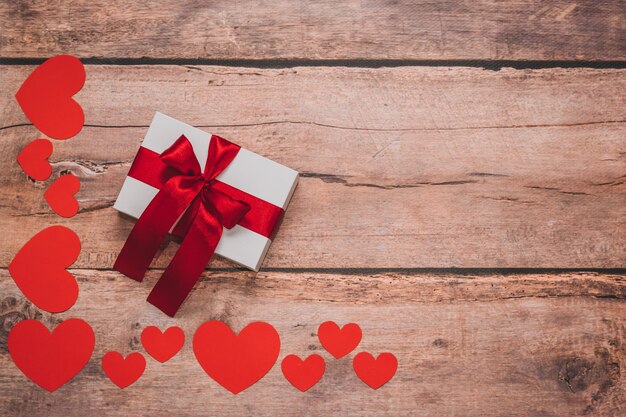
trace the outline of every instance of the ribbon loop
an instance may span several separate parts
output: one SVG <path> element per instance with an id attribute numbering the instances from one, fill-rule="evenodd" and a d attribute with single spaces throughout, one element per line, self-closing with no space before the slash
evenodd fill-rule
<path id="1" fill-rule="evenodd" d="M 191 144 L 183 134 L 171 146 L 160 154 L 160 159 L 167 165 L 177 170 L 181 174 L 187 176 L 198 176 L 202 174 L 201 169 L 194 152 Z"/>
<path id="2" fill-rule="evenodd" d="M 235 157 L 239 151 L 240 147 L 219 136 L 212 135 L 209 145 L 209 149 L 204 171 L 204 175 L 205 181 L 209 182 L 215 179 L 231 162 Z"/>

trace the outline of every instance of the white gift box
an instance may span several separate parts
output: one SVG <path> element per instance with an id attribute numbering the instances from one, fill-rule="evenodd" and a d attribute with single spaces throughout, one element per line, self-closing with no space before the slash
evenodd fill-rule
<path id="1" fill-rule="evenodd" d="M 231 186 L 285 210 L 297 185 L 298 175 L 296 171 L 241 147 L 236 157 L 216 179 Z M 159 154 L 168 148 L 183 134 L 191 144 L 201 168 L 205 166 L 211 134 L 158 112 L 154 117 L 141 146 Z M 271 239 L 239 225 L 229 229 L 224 228 L 222 236 L 215 251 L 219 255 L 254 271 L 258 271 L 271 243 Z M 127 175 L 114 206 L 114 209 L 138 219 L 159 190 L 154 187 Z"/>

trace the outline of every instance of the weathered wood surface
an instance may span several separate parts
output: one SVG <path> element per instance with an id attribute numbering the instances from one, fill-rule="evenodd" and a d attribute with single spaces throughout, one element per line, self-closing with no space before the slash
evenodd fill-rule
<path id="1" fill-rule="evenodd" d="M 74 270 L 82 290 L 77 303 L 69 312 L 56 315 L 41 314 L 23 298 L 4 269 L 0 273 L 0 399 L 2 415 L 53 417 L 135 415 L 141 416 L 244 415 L 266 416 L 341 415 L 380 416 L 539 416 L 623 416 L 626 397 L 622 376 L 626 373 L 626 309 L 624 276 L 586 273 L 515 275 L 454 275 L 403 274 L 355 275 L 272 272 L 268 273 L 218 272 L 205 274 L 175 319 L 170 319 L 143 301 L 159 274 L 152 271 L 141 285 L 110 271 Z M 321 382 L 305 394 L 296 390 L 283 379 L 278 363 L 259 383 L 235 397 L 207 377 L 196 362 L 189 342 L 197 326 L 208 319 L 221 319 L 237 330 L 252 320 L 270 321 L 281 334 L 281 359 L 291 352 L 303 356 L 316 352 L 327 360 L 327 371 Z M 96 330 L 97 348 L 87 367 L 69 383 L 51 395 L 36 386 L 19 372 L 6 352 L 6 339 L 9 329 L 22 318 L 38 318 L 50 327 L 67 317 L 83 317 Z M 148 325 L 169 326 L 180 325 L 188 337 L 182 352 L 164 365 L 149 358 L 145 375 L 131 387 L 121 391 L 104 376 L 99 364 L 105 351 L 116 350 L 126 354 L 143 349 L 139 341 L 141 330 Z M 400 360 L 396 378 L 375 393 L 353 374 L 351 362 L 357 351 L 393 351 Z M 325 320 L 360 323 L 365 335 L 357 350 L 344 359 L 335 360 L 321 348 L 316 334 L 318 325 Z"/>
<path id="2" fill-rule="evenodd" d="M 621 271 L 571 272 L 533 272 L 531 268 L 624 268 L 626 264 L 626 146 L 624 103 L 626 70 L 555 69 L 487 71 L 475 68 L 418 67 L 380 68 L 310 67 L 260 69 L 211 66 L 87 66 L 88 81 L 77 97 L 87 114 L 87 126 L 75 139 L 54 142 L 53 177 L 45 182 L 31 182 L 14 161 L 21 148 L 40 135 L 23 115 L 12 96 L 33 66 L 0 66 L 0 232 L 0 416 L 6 416 L 295 416 L 622 416 L 626 414 L 626 276 Z M 203 2 L 196 0 L 152 2 L 0 1 L 0 58 L 44 58 L 60 53 L 104 60 L 119 58 L 147 62 L 262 60 L 264 66 L 281 65 L 281 60 L 397 61 L 403 65 L 434 60 L 513 60 L 617 61 L 626 59 L 626 17 L 623 1 L 429 1 Z M 250 149 L 301 171 L 302 178 L 279 234 L 259 274 L 237 270 L 228 261 L 214 260 L 174 320 L 143 301 L 178 246 L 172 242 L 160 253 L 142 284 L 109 270 L 134 221 L 118 215 L 111 206 L 155 110 L 229 138 Z M 238 330 L 254 319 L 272 322 L 282 337 L 280 360 L 288 354 L 320 353 L 327 361 L 327 375 L 306 394 L 295 390 L 281 375 L 279 363 L 255 386 L 234 397 L 206 376 L 194 359 L 190 340 L 199 323 L 218 318 Z M 50 328 L 67 317 L 81 317 L 93 325 L 97 341 L 93 357 L 80 375 L 51 395 L 20 374 L 8 355 L 5 342 L 12 325 L 25 318 L 38 318 Z M 47 225 L 67 224 L 81 236 L 82 252 L 73 269 L 81 290 L 77 304 L 65 314 L 42 314 L 23 297 L 5 268 L 24 242 Z M 121 391 L 103 375 L 99 362 L 107 350 L 144 352 L 138 337 L 147 325 L 181 325 L 188 339 L 181 353 L 164 365 L 149 358 L 145 375 L 131 387 Z M 374 393 L 352 371 L 351 360 L 357 351 L 394 352 L 400 367 L 393 381 Z M 347 358 L 336 360 L 321 348 L 315 332 L 324 320 L 359 323 L 365 334 L 360 346 Z M 80 213 L 69 221 L 52 214 L 42 198 L 46 186 L 66 171 L 81 177 Z M 497 268 L 524 268 L 525 274 L 497 273 Z M 460 268 L 425 272 L 427 268 Z M 483 272 L 462 268 L 493 268 Z"/>
<path id="3" fill-rule="evenodd" d="M 622 60 L 626 58 L 626 15 L 623 0 L 542 1 L 450 0 L 432 1 L 426 0 L 324 1 L 249 1 L 245 2 L 188 0 L 184 1 L 130 2 L 121 0 L 61 1 L 37 0 L 6 0 L 0 3 L 0 57 L 44 57 L 69 52 L 81 57 L 126 58 L 285 59 L 403 59 L 426 60 L 470 59 L 489 60 Z"/>
<path id="4" fill-rule="evenodd" d="M 269 267 L 324 268 L 473 267 L 621 268 L 626 264 L 626 150 L 623 91 L 626 86 L 625 70 L 504 70 L 497 72 L 466 68 L 420 68 L 368 69 L 300 68 L 280 70 L 237 69 L 218 67 L 151 66 L 147 67 L 87 66 L 88 82 L 77 98 L 86 110 L 88 126 L 73 140 L 56 142 L 52 160 L 56 172 L 46 184 L 30 182 L 15 161 L 16 154 L 39 133 L 25 118 L 11 94 L 1 96 L 0 160 L 2 164 L 0 226 L 8 237 L 0 242 L 0 264 L 6 267 L 23 242 L 46 225 L 63 222 L 76 230 L 84 242 L 77 268 L 110 268 L 134 221 L 117 215 L 112 205 L 153 114 L 157 110 L 237 141 L 243 146 L 299 170 L 303 176 L 279 234 L 263 266 Z M 81 177 L 81 213 L 69 220 L 61 220 L 48 209 L 42 197 L 45 185 L 68 170 Z M 33 67 L 0 67 L 0 76 L 7 92 L 14 92 Z M 165 267 L 177 246 L 172 243 L 152 266 Z"/>

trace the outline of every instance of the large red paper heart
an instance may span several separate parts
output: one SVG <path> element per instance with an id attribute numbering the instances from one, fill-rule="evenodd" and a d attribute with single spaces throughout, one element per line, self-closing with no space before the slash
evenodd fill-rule
<path id="1" fill-rule="evenodd" d="M 44 197 L 53 211 L 59 215 L 68 218 L 73 216 L 78 212 L 79 206 L 78 202 L 74 196 L 80 190 L 80 180 L 74 174 L 67 174 L 61 176 L 52 183 L 44 193 Z"/>
<path id="2" fill-rule="evenodd" d="M 56 390 L 75 376 L 88 362 L 92 354 L 95 343 L 95 335 L 90 325 L 78 318 L 72 318 L 64 321 L 51 332 L 41 323 L 36 320 L 24 320 L 16 324 L 9 333 L 7 344 L 9 352 L 16 366 L 29 378 L 43 388 L 51 392 Z"/>
<path id="3" fill-rule="evenodd" d="M 49 312 L 61 312 L 70 308 L 76 301 L 78 294 L 78 285 L 73 275 L 65 269 L 74 263 L 80 253 L 80 239 L 73 231 L 64 226 L 56 225 L 47 228 L 33 236 L 20 250 L 9 265 L 8 269 L 16 284 L 27 298 L 38 307 Z"/>
<path id="4" fill-rule="evenodd" d="M 272 368 L 278 357 L 280 349 L 280 338 L 273 326 L 264 322 L 252 322 L 237 335 L 231 330 L 229 326 L 220 321 L 207 321 L 197 329 L 193 339 L 193 349 L 198 362 L 207 374 L 226 389 L 236 394 L 251 386 L 259 380 Z"/>
<path id="5" fill-rule="evenodd" d="M 340 329 L 338 325 L 330 320 L 321 324 L 318 329 L 318 337 L 323 347 L 336 358 L 338 359 L 353 351 L 359 344 L 362 336 L 362 332 L 359 326 L 354 323 L 349 323 L 345 325 Z"/>
<path id="6" fill-rule="evenodd" d="M 146 365 L 145 359 L 141 353 L 137 352 L 131 353 L 125 358 L 118 352 L 107 352 L 102 359 L 102 369 L 112 382 L 122 389 L 132 384 L 138 380 L 144 372 Z"/>
<path id="7" fill-rule="evenodd" d="M 16 94 L 16 98 L 24 113 L 33 124 L 37 128 L 46 135 L 56 139 L 67 139 L 77 134 L 82 129 L 84 122 L 84 114 L 82 108 L 72 97 L 83 87 L 86 76 L 83 64 L 75 57 L 68 55 L 58 55 L 46 61 L 34 70 L 24 82 Z"/>
<path id="8" fill-rule="evenodd" d="M 292 354 L 285 357 L 282 362 L 281 367 L 284 376 L 293 386 L 304 392 L 306 391 L 316 384 L 322 377 L 325 371 L 325 361 L 320 355 L 314 354 L 309 356 L 303 361 L 297 356 Z"/>
<path id="9" fill-rule="evenodd" d="M 46 139 L 40 138 L 32 141 L 21 151 L 17 158 L 19 164 L 27 175 L 35 180 L 44 181 L 51 175 L 52 169 L 48 159 L 52 153 L 53 149 L 52 143 Z"/>
<path id="10" fill-rule="evenodd" d="M 164 333 L 157 326 L 149 326 L 142 331 L 141 340 L 143 346 L 147 353 L 160 362 L 165 362 L 174 356 L 183 347 L 185 336 L 183 330 L 176 326 L 169 327 Z"/>
<path id="11" fill-rule="evenodd" d="M 369 353 L 365 352 L 361 352 L 354 357 L 353 363 L 353 367 L 358 377 L 365 383 L 373 389 L 377 389 L 389 381 L 394 375 L 397 369 L 398 363 L 396 357 L 392 354 L 387 352 L 379 354 L 376 359 Z"/>

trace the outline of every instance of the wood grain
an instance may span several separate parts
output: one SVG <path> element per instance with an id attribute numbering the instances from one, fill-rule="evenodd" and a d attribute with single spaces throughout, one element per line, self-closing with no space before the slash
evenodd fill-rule
<path id="1" fill-rule="evenodd" d="M 113 58 L 260 59 L 293 59 L 504 60 L 622 60 L 626 58 L 626 23 L 623 2 L 618 0 L 598 2 L 594 0 L 503 1 L 489 0 L 417 0 L 333 1 L 297 2 L 286 0 L 268 2 L 259 0 L 244 2 L 195 0 L 150 2 L 128 2 L 121 0 L 68 1 L 18 0 L 0 2 L 0 54 L 4 57 L 45 57 L 68 52 L 81 57 Z"/>
<path id="2" fill-rule="evenodd" d="M 44 416 L 125 415 L 152 416 L 233 415 L 282 416 L 323 415 L 404 416 L 458 415 L 469 416 L 615 416 L 623 414 L 626 395 L 622 378 L 626 370 L 626 312 L 624 276 L 586 273 L 515 275 L 396 274 L 358 275 L 272 272 L 266 273 L 221 272 L 206 273 L 174 320 L 167 317 L 143 301 L 159 274 L 152 271 L 141 284 L 109 271 L 73 270 L 82 290 L 77 303 L 69 313 L 54 315 L 42 314 L 25 300 L 4 269 L 0 270 L 0 369 L 0 403 L 5 405 L 0 414 L 15 416 Z M 282 338 L 280 360 L 291 352 L 302 356 L 319 352 L 327 362 L 327 371 L 321 382 L 304 395 L 287 384 L 277 364 L 262 381 L 235 397 L 207 377 L 195 361 L 190 342 L 197 325 L 209 319 L 221 319 L 238 331 L 250 321 L 263 320 L 275 325 Z M 33 384 L 14 367 L 6 350 L 6 334 L 18 320 L 37 317 L 50 327 L 67 317 L 83 317 L 95 328 L 97 344 L 95 353 L 86 368 L 69 383 L 51 395 Z M 99 363 L 105 351 L 143 352 L 138 336 L 146 325 L 181 325 L 188 339 L 181 353 L 163 365 L 149 358 L 146 373 L 135 385 L 121 391 L 103 376 Z M 392 351 L 400 360 L 395 379 L 375 393 L 357 379 L 350 364 L 357 351 Z M 322 349 L 316 336 L 317 325 L 328 319 L 343 323 L 358 322 L 365 335 L 357 350 L 344 359 L 334 360 Z"/>
<path id="3" fill-rule="evenodd" d="M 55 143 L 53 178 L 45 183 L 32 183 L 14 161 L 23 146 L 38 135 L 9 94 L 2 96 L 0 106 L 4 126 L 0 132 L 0 160 L 4 169 L 0 189 L 5 198 L 0 208 L 0 229 L 10 236 L 0 242 L 0 264 L 5 267 L 25 240 L 52 222 L 68 224 L 82 237 L 83 249 L 77 268 L 110 268 L 133 223 L 115 213 L 112 205 L 153 114 L 157 110 L 229 138 L 250 149 L 300 171 L 303 176 L 279 234 L 266 259 L 264 267 L 327 268 L 422 268 L 427 267 L 542 268 L 619 268 L 625 265 L 626 219 L 625 150 L 623 94 L 626 83 L 625 70 L 505 70 L 497 72 L 466 68 L 419 68 L 369 69 L 299 68 L 284 70 L 235 69 L 226 67 L 153 66 L 147 67 L 87 66 L 88 82 L 77 98 L 85 108 L 88 126 L 74 139 Z M 62 173 L 70 171 L 81 177 L 81 213 L 68 221 L 59 220 L 45 205 L 42 188 Z M 15 91 L 33 67 L 1 67 L 0 74 L 8 91 Z M 171 243 L 152 265 L 158 268 L 166 266 L 177 245 Z M 213 266 L 230 265 L 214 261 Z"/>
<path id="4" fill-rule="evenodd" d="M 418 67 L 411 64 L 458 65 L 505 61 L 520 65 L 527 61 L 624 61 L 626 57 L 626 15 L 623 1 L 493 0 L 231 1 L 15 0 L 0 2 L 0 58 L 44 58 L 64 52 L 103 63 L 222 63 L 233 67 L 190 65 L 87 65 L 87 85 L 76 97 L 86 111 L 86 126 L 75 139 L 54 142 L 53 176 L 43 183 L 28 179 L 14 160 L 23 147 L 41 134 L 27 120 L 12 97 L 34 66 L 0 66 L 0 316 L 0 416 L 48 417 L 119 416 L 430 416 L 497 417 L 625 416 L 626 412 L 626 147 L 624 100 L 626 69 L 486 70 L 462 67 Z M 136 283 L 110 269 L 134 222 L 116 213 L 111 207 L 155 110 L 228 138 L 301 172 L 301 183 L 260 273 L 239 270 L 226 260 L 213 260 L 174 320 L 144 301 L 178 246 L 170 241 L 157 256 L 143 283 Z M 306 394 L 295 390 L 282 376 L 279 363 L 257 384 L 235 397 L 207 377 L 195 360 L 190 343 L 197 326 L 210 319 L 222 320 L 237 331 L 253 320 L 274 324 L 281 337 L 281 355 L 320 353 L 328 364 L 324 378 Z M 96 351 L 83 371 L 52 395 L 32 383 L 14 365 L 5 345 L 10 329 L 22 319 L 36 318 L 51 328 L 70 316 L 86 319 L 96 331 Z M 72 271 L 81 286 L 78 301 L 68 313 L 46 314 L 30 304 L 13 282 L 6 267 L 27 238 L 53 223 L 67 224 L 81 236 L 82 252 Z M 183 327 L 187 340 L 182 352 L 164 365 L 149 358 L 144 377 L 123 391 L 105 377 L 99 364 L 105 351 L 144 352 L 139 337 L 147 325 Z M 393 352 L 400 362 L 393 381 L 374 393 L 352 371 L 352 359 L 358 351 Z M 336 361 L 320 346 L 316 328 L 325 320 L 360 323 L 365 338 L 350 356 Z M 79 215 L 62 220 L 46 206 L 42 193 L 55 178 L 70 171 L 81 179 Z M 313 60 L 333 67 L 295 66 Z M 245 66 L 290 67 L 283 69 L 240 68 Z M 517 274 L 505 268 L 524 268 Z"/>

